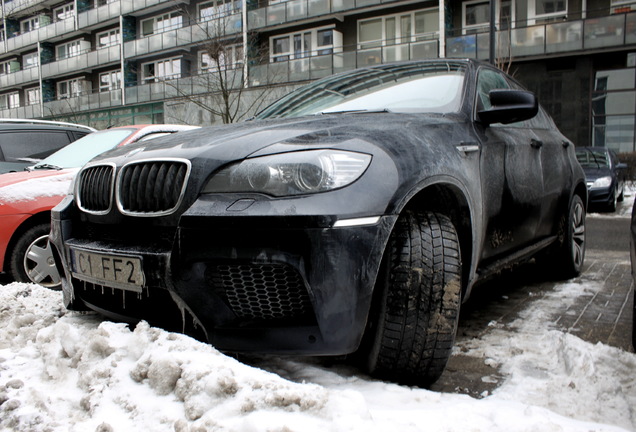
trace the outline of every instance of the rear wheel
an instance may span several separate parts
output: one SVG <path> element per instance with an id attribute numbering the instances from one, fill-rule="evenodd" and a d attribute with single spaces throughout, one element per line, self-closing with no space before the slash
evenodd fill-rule
<path id="1" fill-rule="evenodd" d="M 455 228 L 448 217 L 436 213 L 407 211 L 398 219 L 383 259 L 383 267 L 376 286 L 378 293 L 361 350 L 369 373 L 379 377 L 415 385 L 428 386 L 437 380 L 442 373 L 450 356 L 454 342 L 459 315 L 461 294 L 461 262 L 458 237 Z"/>
<path id="2" fill-rule="evenodd" d="M 585 220 L 586 216 L 586 211 L 582 200 L 579 195 L 574 195 L 571 201 L 566 219 L 565 220 L 557 250 L 554 259 L 552 263 L 560 276 L 564 278 L 569 278 L 578 276 L 581 272 L 585 256 L 586 240 Z"/>
<path id="3" fill-rule="evenodd" d="M 59 274 L 55 266 L 48 236 L 50 230 L 50 226 L 47 222 L 32 227 L 23 233 L 16 243 L 11 253 L 9 265 L 9 272 L 15 281 L 29 283 L 36 283 L 48 288 L 57 289 L 61 286 Z"/>

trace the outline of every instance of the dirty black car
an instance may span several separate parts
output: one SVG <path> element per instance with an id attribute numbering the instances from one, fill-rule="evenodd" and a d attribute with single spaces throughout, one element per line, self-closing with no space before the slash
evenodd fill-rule
<path id="1" fill-rule="evenodd" d="M 618 156 L 613 150 L 603 147 L 578 147 L 576 150 L 576 156 L 585 173 L 588 187 L 588 198 L 590 211 L 593 207 L 605 209 L 611 212 L 616 211 L 617 203 L 623 201 L 624 197 L 624 190 L 625 178 L 627 171 L 627 165 L 620 162 Z"/>
<path id="2" fill-rule="evenodd" d="M 95 310 L 113 319 L 131 322 L 142 320 L 204 339 L 222 351 L 322 355 L 351 355 L 375 376 L 425 386 L 439 378 L 452 351 L 461 304 L 476 284 L 514 264 L 533 257 L 567 277 L 580 273 L 585 251 L 585 214 L 587 195 L 584 174 L 575 157 L 574 145 L 560 133 L 533 95 L 495 68 L 468 60 L 434 60 L 368 67 L 325 78 L 294 91 L 246 123 L 197 130 L 110 152 L 91 161 L 78 174 L 73 194 L 53 210 L 51 235 L 62 280 L 65 305 L 72 310 Z"/>

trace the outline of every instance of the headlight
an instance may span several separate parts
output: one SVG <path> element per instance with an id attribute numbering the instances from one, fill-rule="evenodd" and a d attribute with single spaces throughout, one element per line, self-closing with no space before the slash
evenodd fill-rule
<path id="1" fill-rule="evenodd" d="M 202 193 L 237 192 L 253 192 L 279 196 L 300 195 L 328 191 L 344 187 L 352 183 L 360 177 L 368 167 L 371 160 L 371 155 L 346 151 L 326 150 L 311 150 L 251 158 L 225 168 L 214 175 L 203 189 Z"/>
<path id="2" fill-rule="evenodd" d="M 595 180 L 592 185 L 592 188 L 597 188 L 608 187 L 612 184 L 611 183 L 612 180 L 610 176 L 605 176 L 607 177 L 602 177 Z"/>

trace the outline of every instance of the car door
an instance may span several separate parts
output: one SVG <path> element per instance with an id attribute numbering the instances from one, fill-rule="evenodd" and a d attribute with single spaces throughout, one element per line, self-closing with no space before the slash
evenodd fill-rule
<path id="1" fill-rule="evenodd" d="M 481 163 L 484 217 L 486 226 L 482 259 L 495 258 L 500 255 L 525 246 L 533 242 L 536 237 L 537 226 L 541 216 L 541 207 L 543 195 L 543 182 L 541 152 L 537 146 L 536 139 L 526 122 L 520 122 L 508 125 L 494 124 L 486 127 L 476 122 L 476 128 L 482 142 Z M 503 75 L 496 70 L 484 67 L 478 71 L 475 110 L 487 109 L 491 107 L 489 96 L 490 90 L 511 88 Z"/>

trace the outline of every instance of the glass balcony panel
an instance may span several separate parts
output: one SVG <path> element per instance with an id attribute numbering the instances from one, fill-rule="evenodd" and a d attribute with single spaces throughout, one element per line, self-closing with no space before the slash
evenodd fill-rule
<path id="1" fill-rule="evenodd" d="M 382 63 L 382 48 L 376 48 L 372 49 L 359 50 L 357 53 L 357 62 L 356 66 L 359 67 L 371 65 L 378 64 Z"/>
<path id="2" fill-rule="evenodd" d="M 618 15 L 586 20 L 584 29 L 585 35 L 584 46 L 586 49 L 595 48 L 601 48 L 613 46 L 622 45 L 624 40 L 625 28 L 625 15 Z"/>
<path id="3" fill-rule="evenodd" d="M 534 27 L 512 29 L 511 33 L 512 49 L 513 58 L 515 57 L 532 55 L 543 54 L 545 49 L 544 47 L 545 41 L 545 27 L 541 26 Z"/>
<path id="4" fill-rule="evenodd" d="M 267 12 L 268 8 L 259 8 L 259 9 L 248 11 L 248 29 L 251 30 L 259 28 L 265 26 L 267 23 Z"/>
<path id="5" fill-rule="evenodd" d="M 462 58 L 477 58 L 477 39 L 476 35 L 467 35 L 465 36 L 454 37 L 446 39 L 446 53 L 447 57 Z"/>
<path id="6" fill-rule="evenodd" d="M 312 17 L 330 13 L 330 0 L 308 0 L 308 16 Z"/>
<path id="7" fill-rule="evenodd" d="M 286 6 L 286 13 L 287 21 L 291 21 L 301 19 L 307 17 L 307 7 L 306 0 L 294 0 L 284 3 Z"/>
<path id="8" fill-rule="evenodd" d="M 382 0 L 355 0 L 355 6 L 357 7 L 370 6 L 380 4 L 382 3 Z"/>
<path id="9" fill-rule="evenodd" d="M 394 45 L 390 46 L 384 47 L 382 55 L 382 62 L 386 63 L 405 60 L 409 60 L 409 51 L 407 45 Z"/>
<path id="10" fill-rule="evenodd" d="M 619 152 L 630 152 L 634 151 L 634 132 L 636 129 L 635 119 L 634 115 L 621 116 L 595 116 L 593 120 L 593 145 L 607 147 Z"/>
<path id="11" fill-rule="evenodd" d="M 134 104 L 139 102 L 139 90 L 140 86 L 132 86 L 130 87 L 126 87 L 124 90 L 127 105 L 128 104 Z"/>
<path id="12" fill-rule="evenodd" d="M 171 31 L 165 32 L 161 34 L 161 49 L 172 48 L 177 46 L 177 32 L 175 30 Z"/>
<path id="13" fill-rule="evenodd" d="M 267 25 L 272 25 L 284 23 L 286 20 L 286 5 L 284 2 L 279 4 L 272 5 L 265 8 L 267 9 L 266 14 Z"/>
<path id="14" fill-rule="evenodd" d="M 309 58 L 305 58 L 301 59 L 289 60 L 290 81 L 308 80 L 310 77 L 309 70 L 310 72 L 310 65 Z"/>
<path id="15" fill-rule="evenodd" d="M 270 63 L 267 68 L 266 75 L 262 78 L 264 79 L 263 83 L 284 83 L 290 81 L 290 76 L 289 66 L 288 62 L 279 62 L 275 63 Z"/>
<path id="16" fill-rule="evenodd" d="M 438 45 L 437 41 L 430 41 L 426 42 L 419 42 L 410 44 L 410 59 L 421 59 L 436 58 L 439 56 L 439 52 Z"/>
<path id="17" fill-rule="evenodd" d="M 353 9 L 355 6 L 355 0 L 331 0 L 332 13 L 333 12 Z M 319 1 L 321 0 L 317 0 L 315 1 Z"/>
<path id="18" fill-rule="evenodd" d="M 573 21 L 571 22 L 556 23 L 546 25 L 546 52 L 551 53 L 578 50 L 582 49 L 583 21 Z"/>
<path id="19" fill-rule="evenodd" d="M 607 93 L 603 93 L 602 95 L 594 97 L 593 104 L 593 109 L 596 114 L 601 113 L 605 115 L 623 115 L 628 114 L 633 115 L 635 114 L 636 100 L 636 91 L 624 91 Z"/>
<path id="20" fill-rule="evenodd" d="M 490 55 L 490 34 L 488 33 L 477 34 L 477 58 L 480 60 L 485 60 L 489 59 Z"/>
<path id="21" fill-rule="evenodd" d="M 625 44 L 632 44 L 636 43 L 636 13 L 626 14 L 626 27 Z"/>
<path id="22" fill-rule="evenodd" d="M 330 75 L 334 73 L 334 62 L 341 61 L 341 56 L 335 55 L 326 55 L 324 56 L 310 57 L 310 78 L 313 79 L 319 78 Z"/>
<path id="23" fill-rule="evenodd" d="M 144 39 L 146 39 L 148 43 L 148 47 L 146 52 L 152 52 L 161 50 L 163 48 L 162 41 L 162 34 L 158 34 L 149 37 Z M 138 54 L 142 53 L 138 51 Z M 138 49 L 140 48 L 138 45 Z"/>

